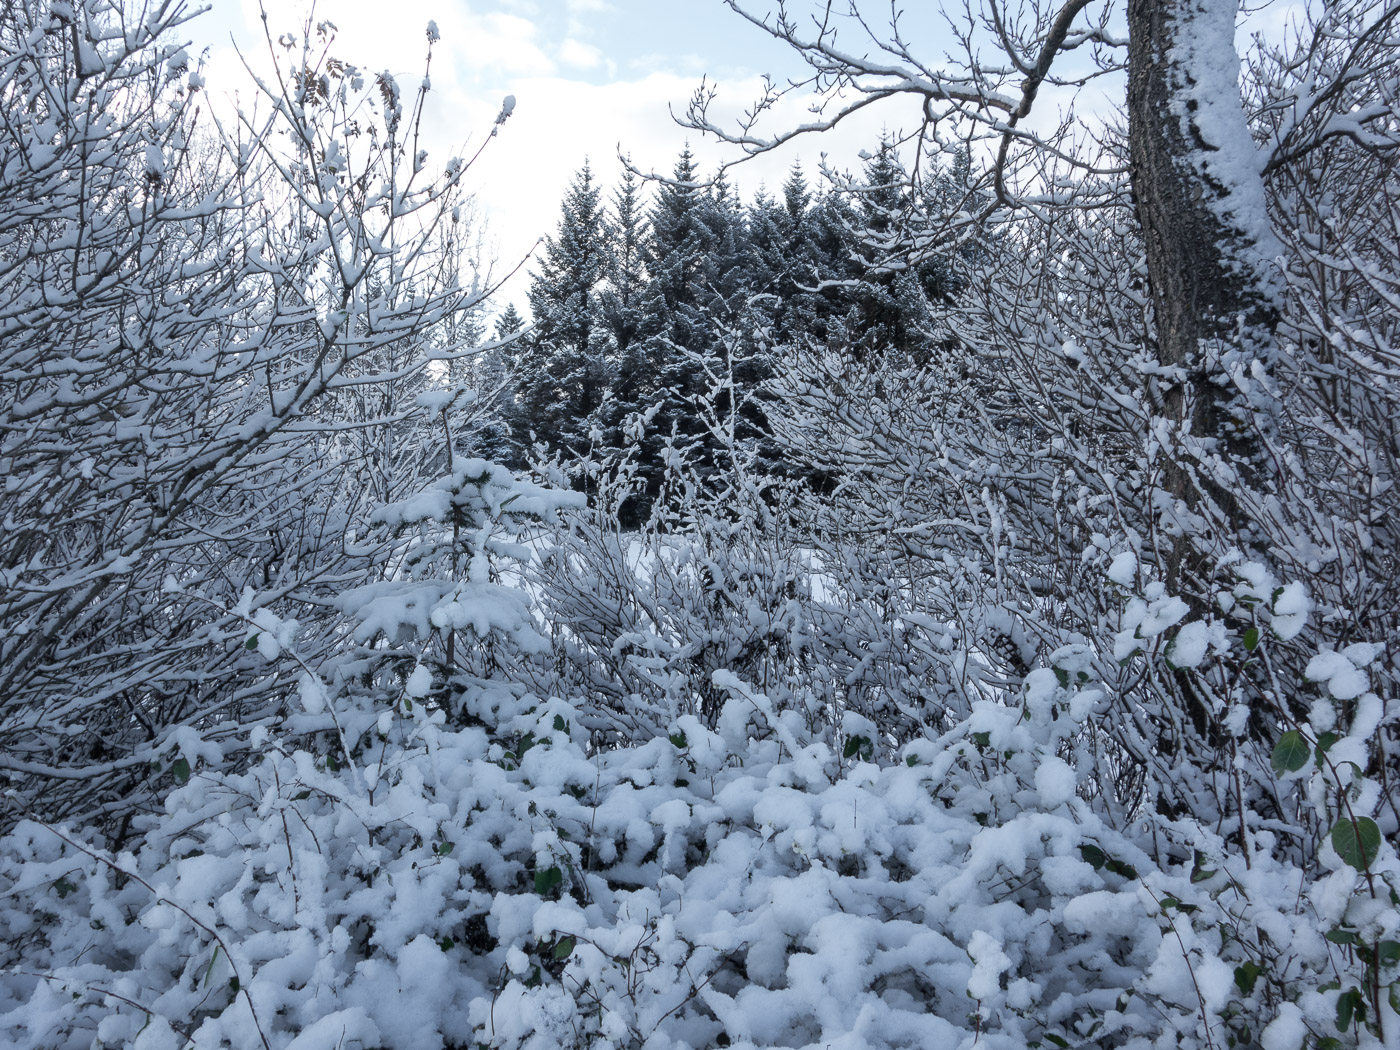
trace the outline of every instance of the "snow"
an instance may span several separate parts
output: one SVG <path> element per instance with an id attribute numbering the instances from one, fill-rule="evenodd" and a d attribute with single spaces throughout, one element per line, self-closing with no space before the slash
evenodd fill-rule
<path id="1" fill-rule="evenodd" d="M 1164 594 L 1161 583 L 1152 583 L 1144 589 L 1145 599 L 1134 597 L 1128 600 L 1122 616 L 1122 628 L 1115 637 L 1114 658 L 1122 661 L 1146 645 L 1155 644 L 1155 640 L 1187 615 L 1189 608 L 1180 597 Z M 1188 637 L 1188 656 L 1193 638 Z"/>
<path id="2" fill-rule="evenodd" d="M 1205 658 L 1211 634 L 1209 626 L 1202 622 L 1191 622 L 1182 626 L 1175 636 L 1169 652 L 1169 657 L 1175 666 L 1183 668 L 1193 668 L 1199 666 Z"/>
<path id="3" fill-rule="evenodd" d="M 1109 580 L 1125 588 L 1132 588 L 1136 585 L 1137 561 L 1136 555 L 1130 551 L 1125 551 L 1115 556 L 1112 561 L 1106 574 Z"/>
<path id="4" fill-rule="evenodd" d="M 1341 924 L 1370 943 L 1400 932 L 1389 757 L 1392 638 L 1358 642 L 1379 619 L 1334 580 L 1367 580 L 1365 542 L 1384 548 L 1385 518 L 1339 529 L 1340 498 L 1284 506 L 1293 477 L 1242 500 L 1270 566 L 1247 562 L 1199 508 L 1137 518 L 1162 495 L 1144 391 L 1169 375 L 1105 349 L 1123 299 L 1141 335 L 1144 273 L 1127 269 L 1113 294 L 994 304 L 980 284 L 954 305 L 957 335 L 929 366 L 864 376 L 842 347 L 836 376 L 801 375 L 803 398 L 836 378 L 838 408 L 774 398 L 774 443 L 833 457 L 834 491 L 725 474 L 723 497 L 706 492 L 678 439 L 656 456 L 671 467 L 653 524 L 625 536 L 605 503 L 670 419 L 659 401 L 617 424 L 640 444 L 594 475 L 541 463 L 553 486 L 477 457 L 492 399 L 454 381 L 476 365 L 454 346 L 459 288 L 436 293 L 437 246 L 392 227 L 398 217 L 447 235 L 451 188 L 372 165 L 356 180 L 372 138 L 336 124 L 334 113 L 397 112 L 399 83 L 387 75 L 359 109 L 316 106 L 318 152 L 278 182 L 279 150 L 248 143 L 237 161 L 276 190 L 255 201 L 199 197 L 159 211 L 189 170 L 183 131 L 164 110 L 130 124 L 117 144 L 39 104 L 0 170 L 41 169 L 11 203 L 6 287 L 19 292 L 0 345 L 13 395 L 0 426 L 4 487 L 1 654 L 11 674 L 0 768 L 10 827 L 0 841 L 0 1044 L 33 1050 L 72 1046 L 333 1048 L 953 1048 L 1293 1046 L 1332 1031 L 1341 989 L 1365 986 L 1368 954 L 1325 939 Z M 1240 111 L 1231 4 L 1185 0 L 1200 33 L 1180 39 L 1204 170 L 1256 269 L 1270 250 L 1254 152 Z M 85 75 L 56 80 L 83 107 L 115 85 L 121 30 L 75 43 Z M 1191 730 L 1188 682 L 1232 736 L 1209 769 L 1163 741 Z M 1172 592 L 1157 574 L 1182 529 L 1224 591 Z M 948 379 L 963 341 L 982 355 L 979 310 L 1034 313 L 1029 331 L 994 316 L 997 368 Z M 1343 862 L 1329 832 L 1354 814 L 1381 827 L 1383 847 L 1365 874 Z M 178 111 L 201 81 L 173 46 L 144 68 Z M 1333 732 L 1327 759 L 1275 777 L 1269 750 L 1288 731 L 1315 749 Z M 1004 395 L 1038 396 L 1031 379 L 1076 405 L 1008 425 Z M 1298 419 L 1325 464 L 1366 439 Z M 98 178 L 90 222 L 61 191 L 73 172 Z M 1072 250 L 1054 260 L 1056 282 L 1091 279 Z M 36 81 L 6 81 L 15 98 L 64 99 Z M 1105 229 L 1130 240 L 1131 215 L 1113 203 Z M 15 45 L 65 50 L 43 25 Z M 412 176 L 427 153 L 396 138 L 404 165 Z M 1366 497 L 1379 506 L 1388 483 L 1367 467 Z M 243 299 L 204 302 L 229 279 Z"/>
<path id="5" fill-rule="evenodd" d="M 1339 700 L 1353 700 L 1367 690 L 1369 683 L 1367 674 L 1343 653 L 1327 650 L 1316 654 L 1308 663 L 1304 673 L 1308 680 L 1325 684 L 1330 695 Z M 1354 652 L 1369 662 L 1372 650 L 1367 647 L 1350 647 L 1346 652 Z"/>
<path id="6" fill-rule="evenodd" d="M 1368 687 L 1368 679 L 1364 673 L 1354 668 L 1349 668 L 1344 671 L 1329 678 L 1327 684 L 1330 693 L 1338 700 L 1351 700 L 1361 695 Z"/>
<path id="7" fill-rule="evenodd" d="M 500 1041 L 513 1048 L 565 1044 L 580 1030 L 596 1041 L 641 1027 L 674 1044 L 711 1044 L 720 1030 L 767 1048 L 800 1038 L 834 1043 L 858 1031 L 869 1046 L 973 1044 L 967 997 L 979 1003 L 980 1042 L 1009 1049 L 1031 1040 L 1051 1004 L 1088 994 L 1122 996 L 1136 971 L 1175 995 L 1181 968 L 1175 938 L 1162 936 L 1133 879 L 1093 868 L 1080 854 L 1089 845 L 1157 880 L 1157 891 L 1211 906 L 1183 870 L 1153 871 L 1146 856 L 1077 801 L 1075 764 L 1054 752 L 1065 719 L 1032 719 L 992 702 L 943 742 L 924 741 L 916 765 L 821 760 L 812 740 L 792 754 L 763 728 L 727 740 L 687 714 L 672 725 L 674 736 L 589 756 L 554 720 L 575 717 L 566 703 L 500 690 L 481 694 L 469 712 L 490 727 L 407 732 L 407 716 L 373 713 L 386 752 L 371 802 L 347 772 L 270 740 L 262 761 L 243 774 L 212 774 L 174 791 L 166 824 L 129 860 L 178 907 L 151 900 L 137 882 L 85 884 L 82 894 L 118 895 L 141 921 L 84 932 L 169 961 L 142 971 L 131 997 L 168 995 L 171 1010 L 207 990 L 178 990 L 184 952 L 207 968 L 211 942 L 182 918 L 216 900 L 221 927 L 274 1046 L 318 1046 L 345 1031 L 390 1047 Z M 197 1039 L 257 1040 L 239 995 L 205 1015 Z M 989 779 L 957 757 L 970 752 L 976 724 L 994 733 L 1008 765 Z M 7 1000 L 0 977 L 0 1026 L 43 1009 L 42 1000 Z M 489 739 L 515 744 L 527 727 L 538 740 L 520 763 L 506 763 Z M 1156 1008 L 1129 1006 L 1124 1022 L 1145 1033 L 1161 1022 Z M 0 865 L 32 864 L 33 848 L 12 837 Z M 1234 984 L 1202 961 L 1222 1010 Z M 484 923 L 490 942 L 468 947 L 468 920 Z M 25 913 L 0 900 L 0 922 L 13 929 Z M 540 872 L 558 870 L 557 887 L 536 893 Z M 730 699 L 754 712 L 755 691 Z M 56 875 L 25 882 L 42 893 Z M 99 947 L 91 959 L 118 959 Z M 797 773 L 806 761 L 823 774 Z"/>
<path id="8" fill-rule="evenodd" d="M 1300 1008 L 1292 1003 L 1281 1003 L 1277 1015 L 1260 1034 L 1260 1043 L 1262 1050 L 1296 1050 L 1304 1045 L 1311 1033 Z"/>
<path id="9" fill-rule="evenodd" d="M 1037 768 L 1034 775 L 1034 781 L 1041 805 L 1048 810 L 1054 809 L 1067 802 L 1075 796 L 1077 785 L 1077 778 L 1073 769 L 1064 761 L 1056 757 L 1046 757 Z"/>
<path id="10" fill-rule="evenodd" d="M 1261 172 L 1266 158 L 1256 147 L 1241 103 L 1240 60 L 1235 45 L 1238 4 L 1233 0 L 1191 0 L 1180 5 L 1181 27 L 1175 31 L 1168 63 L 1178 81 L 1172 86 L 1178 91 L 1175 112 L 1183 124 L 1183 141 L 1202 143 L 1188 158 L 1209 183 L 1222 189 L 1205 197 L 1226 227 L 1242 232 L 1243 243 L 1233 246 L 1240 264 L 1257 280 L 1271 281 L 1282 249 L 1272 229 Z"/>
<path id="11" fill-rule="evenodd" d="M 1306 678 L 1312 681 L 1324 682 L 1329 681 L 1332 677 L 1349 672 L 1353 669 L 1351 662 L 1342 654 L 1328 650 L 1315 655 L 1308 663 L 1304 673 Z"/>
<path id="12" fill-rule="evenodd" d="M 1369 740 L 1380 727 L 1385 719 L 1384 705 L 1375 693 L 1358 694 L 1355 707 L 1355 713 L 1348 731 L 1349 736 L 1362 740 Z"/>
<path id="13" fill-rule="evenodd" d="M 1012 966 L 1011 959 L 1005 954 L 997 940 L 985 931 L 977 930 L 972 935 L 966 951 L 975 964 L 967 985 L 968 995 L 975 1000 L 991 999 L 1000 991 L 1000 976 Z"/>
<path id="14" fill-rule="evenodd" d="M 325 710 L 327 699 L 326 692 L 323 682 L 309 674 L 304 674 L 299 682 L 298 695 L 303 709 L 310 715 L 319 715 Z"/>
<path id="15" fill-rule="evenodd" d="M 1273 617 L 1270 626 L 1276 637 L 1283 641 L 1290 641 L 1300 633 L 1306 625 L 1312 609 L 1312 603 L 1305 586 L 1300 582 L 1293 582 L 1285 585 L 1279 595 L 1272 600 Z"/>
<path id="16" fill-rule="evenodd" d="M 418 664 L 411 673 L 405 684 L 405 694 L 413 698 L 420 699 L 428 695 L 432 687 L 432 674 L 424 665 Z"/>

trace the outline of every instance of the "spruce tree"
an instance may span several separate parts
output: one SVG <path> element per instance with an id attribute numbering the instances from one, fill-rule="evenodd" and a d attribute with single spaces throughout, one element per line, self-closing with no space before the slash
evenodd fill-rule
<path id="1" fill-rule="evenodd" d="M 607 447 L 618 448 L 623 444 L 622 430 L 627 418 L 643 409 L 643 401 L 655 393 L 656 375 L 648 365 L 644 345 L 648 334 L 644 306 L 647 283 L 645 256 L 648 227 L 643 211 L 639 183 L 631 170 L 625 170 L 620 184 L 613 196 L 606 259 L 606 283 L 601 295 L 603 323 L 608 333 L 612 387 L 599 415 Z"/>
<path id="2" fill-rule="evenodd" d="M 782 345 L 819 337 L 823 317 L 829 312 L 822 293 L 815 290 L 822 278 L 833 276 L 822 260 L 811 210 L 812 195 L 799 164 L 794 165 L 782 188 L 781 201 L 760 193 L 749 208 L 747 261 L 753 293 L 761 297 L 756 304 L 768 324 L 771 341 Z"/>
<path id="3" fill-rule="evenodd" d="M 703 429 L 693 407 L 704 390 L 696 357 L 709 351 L 714 332 L 709 312 L 716 236 L 706 192 L 698 183 L 698 172 L 688 145 L 673 168 L 673 180 L 661 184 L 649 216 L 649 235 L 645 243 L 644 259 L 649 276 L 642 305 L 642 325 L 647 333 L 638 356 L 654 394 L 652 405 L 658 409 L 651 416 L 644 469 L 652 496 L 660 485 L 662 447 L 672 436 L 681 448 L 694 446 Z"/>
<path id="4" fill-rule="evenodd" d="M 496 320 L 494 327 L 496 341 L 504 341 L 519 332 L 524 326 L 525 322 L 513 303 L 509 303 Z"/>
<path id="5" fill-rule="evenodd" d="M 543 260 L 528 293 L 535 327 L 524 340 L 512 426 L 517 442 L 527 444 L 531 433 L 551 452 L 579 452 L 587 446 L 597 411 L 609 386 L 608 331 L 604 323 L 601 288 L 607 270 L 606 228 L 600 193 L 586 162 L 567 190 L 556 235 L 546 240 Z"/>
<path id="6" fill-rule="evenodd" d="M 647 223 L 643 214 L 638 182 L 632 170 L 624 170 L 622 181 L 614 194 L 605 267 L 607 284 L 602 294 L 602 317 L 611 339 L 616 362 L 625 360 L 642 327 L 641 308 L 646 279 L 644 258 Z"/>
<path id="7" fill-rule="evenodd" d="M 828 344 L 862 356 L 887 349 L 915 364 L 927 360 L 938 340 L 937 310 L 931 304 L 946 300 L 951 290 L 948 260 L 933 255 L 911 258 L 906 246 L 942 219 L 927 213 L 930 194 L 910 176 L 899 155 L 896 142 L 886 134 L 873 153 L 866 154 L 862 174 L 834 192 L 825 195 L 818 209 L 816 244 L 825 263 L 826 279 L 844 282 L 844 290 L 834 298 L 845 310 L 836 309 L 827 327 Z"/>

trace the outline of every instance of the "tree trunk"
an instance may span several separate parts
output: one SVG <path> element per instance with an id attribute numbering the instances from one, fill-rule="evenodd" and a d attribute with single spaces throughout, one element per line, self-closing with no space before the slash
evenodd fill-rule
<path id="1" fill-rule="evenodd" d="M 1269 225 L 1259 162 L 1245 119 L 1238 78 L 1239 60 L 1234 47 L 1236 0 L 1128 0 L 1129 58 L 1128 110 L 1132 190 L 1144 236 L 1160 364 L 1181 370 L 1162 393 L 1161 409 L 1176 428 L 1178 443 L 1166 450 L 1165 485 L 1169 494 L 1192 510 L 1208 497 L 1222 510 L 1234 535 L 1245 530 L 1228 483 L 1201 469 L 1200 455 L 1217 451 L 1248 477 L 1251 459 L 1249 406 L 1235 392 L 1229 376 L 1260 358 L 1267 361 L 1277 310 L 1272 258 L 1279 252 Z M 1169 585 L 1177 585 L 1189 559 L 1189 537 L 1175 544 L 1168 569 Z"/>

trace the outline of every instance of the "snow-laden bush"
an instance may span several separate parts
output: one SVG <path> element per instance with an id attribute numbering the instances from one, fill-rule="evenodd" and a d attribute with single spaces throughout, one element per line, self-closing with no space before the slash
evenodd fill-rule
<path id="1" fill-rule="evenodd" d="M 1400 874 L 1363 756 L 1385 705 L 1352 690 L 1373 651 L 1319 654 L 1315 667 L 1313 716 L 1277 741 L 1273 766 L 1328 835 L 1303 867 L 1278 857 L 1271 840 L 1309 825 L 1233 828 L 1115 811 L 1102 788 L 1097 723 L 1111 706 L 1133 702 L 1097 679 L 1087 646 L 1061 648 L 1012 695 L 979 700 L 952 730 L 905 744 L 894 761 L 876 763 L 852 725 L 839 749 L 737 674 L 720 670 L 711 682 L 724 699 L 712 730 L 692 713 L 675 718 L 664 736 L 607 751 L 590 749 L 573 700 L 544 698 L 498 680 L 462 678 L 429 705 L 415 672 L 369 707 L 340 712 L 348 755 L 329 734 L 320 750 L 260 729 L 252 743 L 263 758 L 241 775 L 199 767 L 199 748 L 135 853 L 112 856 L 82 832 L 24 822 L 0 853 L 0 1033 L 13 1046 L 462 1047 L 1153 1047 L 1378 1045 L 1378 1020 L 1393 1040 L 1400 918 L 1392 893 Z M 1126 661 L 1184 659 L 1198 632 L 1157 598 L 1129 601 L 1127 636 L 1142 642 Z M 1261 657 L 1270 641 L 1207 625 L 1201 667 L 1241 649 Z"/>
<path id="2" fill-rule="evenodd" d="M 428 81 L 402 94 L 393 76 L 370 74 L 339 56 L 328 21 L 283 36 L 275 74 L 248 86 L 237 113 L 211 121 L 203 70 L 183 45 L 194 10 L 179 4 L 132 4 L 117 0 L 18 0 L 0 5 L 0 235 L 0 523 L 0 778 L 51 819 L 111 823 L 113 832 L 158 797 L 152 773 L 171 737 L 197 725 L 237 768 L 252 723 L 274 720 L 288 681 L 242 646 L 243 617 L 231 615 L 247 587 L 257 591 L 248 612 L 299 622 L 301 655 L 314 666 L 338 657 L 342 623 L 330 597 L 374 575 L 390 552 L 364 541 L 368 511 L 418 487 L 441 468 L 437 424 L 430 432 L 417 396 L 461 376 L 483 295 L 466 280 L 464 162 L 427 156 L 417 146 Z M 450 415 L 460 437 L 474 412 L 460 400 Z M 210 602 L 231 613 L 210 619 Z"/>

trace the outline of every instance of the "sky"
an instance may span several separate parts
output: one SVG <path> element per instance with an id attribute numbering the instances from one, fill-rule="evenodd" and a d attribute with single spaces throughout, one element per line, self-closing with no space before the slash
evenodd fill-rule
<path id="1" fill-rule="evenodd" d="M 719 85 L 718 111 L 734 115 L 759 96 L 762 73 L 797 77 L 803 70 L 787 49 L 735 15 L 718 0 L 373 0 L 319 0 L 314 17 L 337 25 L 334 53 L 368 71 L 394 73 L 406 96 L 423 76 L 428 21 L 436 21 L 441 39 L 433 48 L 430 94 L 425 119 L 430 154 L 439 158 L 475 153 L 507 95 L 516 96 L 515 112 L 470 171 L 468 182 L 484 215 L 498 275 L 513 268 L 556 229 L 564 190 L 587 158 L 601 184 L 610 188 L 621 175 L 620 149 L 642 170 L 668 173 L 687 141 L 707 172 L 737 152 L 678 126 L 670 113 L 682 111 L 703 77 Z M 207 48 L 206 89 L 217 98 L 248 84 L 239 51 L 257 65 L 268 60 L 257 0 L 210 0 L 211 10 L 184 28 L 197 49 Z M 859 165 L 858 151 L 873 147 L 887 121 L 891 131 L 913 116 L 907 104 L 866 121 L 748 162 L 729 176 L 746 197 L 762 185 L 776 194 L 794 162 L 800 160 L 812 181 L 824 151 L 842 169 Z M 272 33 L 301 30 L 307 6 L 302 0 L 267 0 Z M 497 297 L 525 311 L 528 263 Z M 794 124 L 810 117 L 795 99 L 784 117 Z"/>
<path id="2" fill-rule="evenodd" d="M 736 159 L 736 148 L 706 140 L 674 123 L 703 77 L 720 87 L 715 113 L 732 117 L 759 96 L 764 72 L 782 80 L 803 75 L 805 68 L 787 48 L 729 10 L 721 0 L 318 0 L 314 17 L 337 25 L 333 53 L 369 72 L 393 72 L 407 97 L 423 76 L 429 20 L 436 22 L 441 38 L 433 47 L 430 93 L 424 123 L 430 157 L 470 156 L 482 143 L 507 94 L 516 97 L 515 112 L 470 171 L 467 182 L 481 208 L 497 277 L 525 262 L 496 298 L 499 309 L 509 300 L 524 312 L 531 253 L 542 237 L 556 231 L 564 190 L 587 158 L 599 182 L 610 188 L 620 175 L 619 149 L 641 170 L 668 173 L 687 141 L 701 162 L 702 175 L 722 159 Z M 823 152 L 840 169 L 859 168 L 858 152 L 875 147 L 882 132 L 913 126 L 918 107 L 903 99 L 829 133 L 805 138 L 782 151 L 749 161 L 729 175 L 746 198 L 762 185 L 776 194 L 793 163 L 800 160 L 812 182 Z M 257 0 L 206 0 L 210 10 L 185 27 L 196 48 L 208 48 L 206 87 L 217 98 L 248 84 L 239 51 L 265 67 L 268 54 Z M 910 0 L 903 28 L 919 53 L 933 57 L 943 46 L 936 2 Z M 301 31 L 310 0 L 265 0 L 271 32 Z M 811 119 L 806 100 L 791 98 L 772 117 L 770 128 L 790 127 Z M 1259 17 L 1278 21 L 1303 0 L 1273 0 Z M 1054 120 L 1053 103 L 1042 94 L 1032 118 Z M 888 5 L 871 1 L 876 15 L 888 14 Z M 764 0 L 750 0 L 749 7 L 764 8 Z"/>

